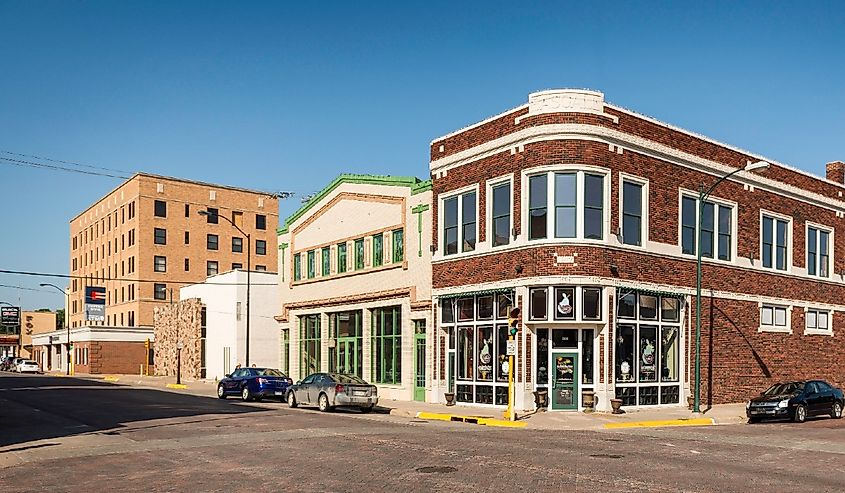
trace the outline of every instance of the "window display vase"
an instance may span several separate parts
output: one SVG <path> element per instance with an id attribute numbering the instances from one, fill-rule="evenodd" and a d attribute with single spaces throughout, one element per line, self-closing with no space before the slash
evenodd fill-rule
<path id="1" fill-rule="evenodd" d="M 621 407 L 622 403 L 622 399 L 611 399 L 610 401 L 612 408 L 612 413 L 615 414 L 621 414 L 622 412 Z"/>
<path id="2" fill-rule="evenodd" d="M 446 400 L 446 405 L 449 406 L 454 406 L 455 404 L 455 396 L 454 392 L 446 392 L 445 391 L 444 396 Z"/>
<path id="3" fill-rule="evenodd" d="M 584 413 L 593 413 L 595 406 L 595 391 L 585 390 L 582 393 L 582 400 L 584 408 Z"/>

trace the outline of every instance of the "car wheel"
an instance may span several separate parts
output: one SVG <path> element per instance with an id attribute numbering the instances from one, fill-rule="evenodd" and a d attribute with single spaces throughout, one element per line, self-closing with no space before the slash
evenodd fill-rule
<path id="1" fill-rule="evenodd" d="M 374 407 L 373 405 L 368 405 L 370 406 L 365 406 L 360 408 L 362 413 L 371 413 Z"/>
<path id="2" fill-rule="evenodd" d="M 219 399 L 226 399 L 226 394 L 223 386 L 222 384 L 217 386 L 217 395 Z"/>
<path id="3" fill-rule="evenodd" d="M 802 423 L 805 422 L 807 416 L 806 411 L 806 406 L 802 404 L 799 404 L 794 411 L 794 415 L 793 420 L 798 423 Z"/>
<path id="4" fill-rule="evenodd" d="M 321 412 L 328 412 L 332 410 L 332 406 L 329 405 L 328 397 L 325 393 L 321 393 L 318 399 L 318 407 Z"/>
<path id="5" fill-rule="evenodd" d="M 293 391 L 289 391 L 288 394 L 287 398 L 287 402 L 290 408 L 296 408 L 298 405 L 295 395 Z"/>
<path id="6" fill-rule="evenodd" d="M 835 419 L 839 419 L 842 418 L 842 410 L 843 412 L 842 404 L 839 402 L 834 402 L 834 403 L 831 410 L 831 417 Z"/>
<path id="7" fill-rule="evenodd" d="M 752 417 L 754 418 L 748 418 L 748 423 L 751 424 L 759 423 L 760 422 L 760 418 Z"/>
<path id="8" fill-rule="evenodd" d="M 250 401 L 252 400 L 252 396 L 248 386 L 245 385 L 242 389 L 241 396 L 242 400 L 246 402 Z"/>

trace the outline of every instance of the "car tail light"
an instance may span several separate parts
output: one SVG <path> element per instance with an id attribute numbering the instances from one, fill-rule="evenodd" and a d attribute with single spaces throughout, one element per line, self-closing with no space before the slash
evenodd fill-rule
<path id="1" fill-rule="evenodd" d="M 335 392 L 339 394 L 341 393 L 345 393 L 345 389 L 346 390 L 344 385 L 339 384 L 335 386 Z"/>
<path id="2" fill-rule="evenodd" d="M 265 378 L 257 378 L 258 382 L 260 385 L 264 385 L 269 383 L 269 380 Z"/>
<path id="3" fill-rule="evenodd" d="M 372 390 L 372 395 L 378 395 L 378 388 L 374 386 L 370 389 Z"/>

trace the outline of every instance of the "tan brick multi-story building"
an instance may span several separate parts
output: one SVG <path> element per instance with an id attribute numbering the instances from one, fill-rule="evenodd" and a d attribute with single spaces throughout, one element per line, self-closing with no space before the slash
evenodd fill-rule
<path id="1" fill-rule="evenodd" d="M 701 399 L 704 405 L 745 400 L 777 380 L 821 378 L 842 386 L 841 362 L 845 351 L 845 234 L 845 163 L 829 163 L 825 179 L 604 102 L 603 93 L 580 90 L 554 90 L 530 94 L 528 103 L 432 141 L 430 150 L 433 185 L 434 246 L 432 295 L 438 310 L 435 352 L 437 398 L 454 391 L 458 402 L 503 406 L 507 401 L 507 374 L 498 362 L 504 361 L 508 305 L 522 307 L 516 370 L 518 408 L 534 408 L 532 392 L 548 390 L 552 409 L 581 409 L 584 397 L 596 396 L 599 409 L 610 410 L 611 399 L 619 399 L 623 406 L 686 405 L 687 397 L 695 392 L 696 248 L 703 255 L 703 301 L 701 309 Z"/>
<path id="2" fill-rule="evenodd" d="M 178 289 L 185 285 L 204 281 L 207 276 L 247 266 L 247 238 L 223 218 L 203 217 L 197 212 L 207 210 L 229 219 L 251 236 L 252 270 L 257 271 L 275 271 L 277 263 L 276 229 L 278 224 L 278 199 L 267 193 L 239 188 L 140 173 L 129 179 L 70 221 L 70 318 L 71 328 L 86 325 L 125 326 L 153 326 L 153 307 L 170 301 L 172 290 L 177 290 L 174 299 L 178 301 Z M 83 310 L 86 286 L 102 286 L 106 288 L 105 320 L 101 322 L 85 322 Z"/>

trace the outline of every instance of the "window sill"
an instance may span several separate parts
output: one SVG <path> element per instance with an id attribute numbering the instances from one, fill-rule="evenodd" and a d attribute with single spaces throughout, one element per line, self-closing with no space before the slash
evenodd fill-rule
<path id="1" fill-rule="evenodd" d="M 760 326 L 758 329 L 758 333 L 768 332 L 771 333 L 776 333 L 791 334 L 794 332 L 790 328 L 786 327 L 761 326 Z"/>
<path id="2" fill-rule="evenodd" d="M 827 336 L 831 337 L 834 335 L 832 330 L 807 329 L 806 328 L 803 334 L 806 335 L 812 335 Z"/>

